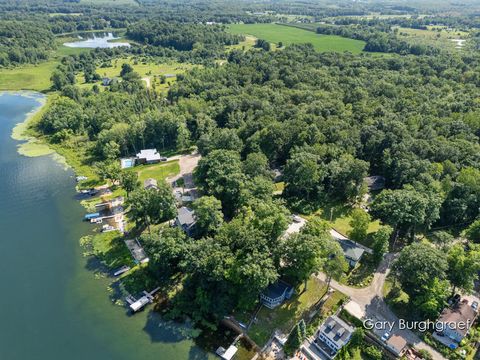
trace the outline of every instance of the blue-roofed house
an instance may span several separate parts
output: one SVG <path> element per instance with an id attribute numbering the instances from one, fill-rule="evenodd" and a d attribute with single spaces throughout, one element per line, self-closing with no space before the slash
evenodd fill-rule
<path id="1" fill-rule="evenodd" d="M 263 304 L 264 305 L 269 308 L 272 309 L 282 304 L 285 300 L 290 299 L 294 292 L 294 288 L 290 285 L 284 282 L 279 280 L 274 283 L 269 285 L 260 295 L 260 299 Z"/>

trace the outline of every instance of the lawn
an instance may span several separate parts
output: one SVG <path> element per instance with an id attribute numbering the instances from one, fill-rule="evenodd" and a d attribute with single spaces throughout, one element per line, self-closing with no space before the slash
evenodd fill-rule
<path id="1" fill-rule="evenodd" d="M 324 206 L 313 214 L 303 216 L 309 220 L 316 216 L 320 217 L 324 220 L 328 221 L 331 226 L 336 230 L 347 237 L 349 232 L 352 228 L 350 225 L 352 208 L 344 204 L 339 203 L 337 204 L 329 204 Z M 367 232 L 370 234 L 376 232 L 380 227 L 380 220 L 376 220 L 370 222 Z M 370 246 L 371 237 L 367 237 L 367 238 L 363 245 Z"/>
<path id="2" fill-rule="evenodd" d="M 128 249 L 123 240 L 123 236 L 117 231 L 111 231 L 113 232 L 99 233 L 92 235 L 86 236 L 81 239 L 81 245 L 87 251 L 84 255 L 94 255 L 98 257 L 102 263 L 110 269 L 114 269 L 124 265 L 134 266 L 135 264 L 129 250 Z"/>
<path id="3" fill-rule="evenodd" d="M 159 182 L 164 181 L 167 177 L 171 177 L 177 175 L 180 171 L 179 160 L 174 160 L 166 162 L 150 165 L 143 165 L 131 168 L 130 167 L 130 171 L 136 171 L 139 177 L 139 181 L 143 184 L 144 180 L 151 178 L 155 179 Z"/>
<path id="4" fill-rule="evenodd" d="M 347 51 L 358 54 L 364 49 L 365 42 L 357 40 L 345 38 L 333 35 L 322 35 L 309 31 L 293 27 L 276 24 L 233 24 L 228 27 L 227 31 L 236 34 L 240 34 L 249 35 L 269 41 L 269 42 L 277 44 L 281 42 L 285 45 L 296 43 L 312 43 L 316 50 L 322 52 L 331 51 L 342 52 Z"/>
<path id="5" fill-rule="evenodd" d="M 313 308 L 326 293 L 326 284 L 312 276 L 308 282 L 307 287 L 307 291 L 303 292 L 304 287 L 303 283 L 297 290 L 297 294 L 292 297 L 289 301 L 272 310 L 265 307 L 262 307 L 257 315 L 257 319 L 247 333 L 260 347 L 264 345 L 276 328 L 287 334 L 295 324 L 303 317 L 308 324 Z M 322 312 L 331 310 L 336 304 L 344 298 L 344 294 L 334 293 L 325 303 L 322 308 Z"/>

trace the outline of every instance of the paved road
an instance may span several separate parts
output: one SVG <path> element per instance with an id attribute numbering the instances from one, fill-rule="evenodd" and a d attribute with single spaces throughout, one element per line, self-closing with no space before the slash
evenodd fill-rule
<path id="1" fill-rule="evenodd" d="M 399 319 L 388 307 L 384 300 L 382 291 L 385 280 L 390 270 L 391 264 L 397 255 L 391 253 L 386 255 L 374 274 L 374 278 L 369 286 L 364 288 L 355 288 L 343 285 L 333 280 L 331 282 L 331 287 L 347 295 L 362 308 L 365 313 L 366 318 L 376 321 L 387 321 L 394 324 L 393 330 L 385 329 L 379 329 L 374 332 L 381 337 L 384 332 L 389 331 L 392 335 L 396 334 L 405 338 L 407 342 L 411 344 L 417 349 L 422 349 L 426 350 L 432 355 L 434 360 L 446 360 L 441 354 L 424 342 L 415 334 L 409 330 L 399 329 L 398 324 Z M 317 275 L 321 280 L 326 281 L 325 273 Z"/>

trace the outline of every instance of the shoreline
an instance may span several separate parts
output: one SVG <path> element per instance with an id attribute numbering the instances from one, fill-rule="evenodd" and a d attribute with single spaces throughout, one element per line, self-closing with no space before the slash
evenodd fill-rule
<path id="1" fill-rule="evenodd" d="M 53 96 L 44 94 L 40 92 L 31 90 L 20 90 L 16 91 L 0 91 L 0 97 L 4 94 L 21 96 L 34 98 L 39 105 L 26 114 L 24 119 L 16 124 L 12 129 L 10 136 L 13 139 L 20 142 L 17 146 L 17 151 L 20 155 L 28 157 L 37 157 L 51 155 L 54 160 L 66 169 L 70 167 L 65 158 L 40 137 L 35 134 L 30 128 L 30 125 L 39 120 L 42 115 L 48 108 L 52 100 Z"/>

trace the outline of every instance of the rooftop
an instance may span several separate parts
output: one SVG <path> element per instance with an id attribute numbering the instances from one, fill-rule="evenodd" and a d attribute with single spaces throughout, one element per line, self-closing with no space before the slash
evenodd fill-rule
<path id="1" fill-rule="evenodd" d="M 443 310 L 437 322 L 446 323 L 460 323 L 468 325 L 466 326 L 460 326 L 454 330 L 461 334 L 465 336 L 476 318 L 477 314 L 473 308 L 469 305 L 468 301 L 464 299 L 464 300 L 458 303 L 452 307 L 448 307 Z"/>
<path id="2" fill-rule="evenodd" d="M 320 326 L 320 332 L 331 341 L 337 344 L 339 348 L 343 346 L 348 342 L 351 335 L 354 331 L 354 328 L 346 323 L 335 315 L 332 315 L 326 319 L 324 323 Z"/>
<path id="3" fill-rule="evenodd" d="M 154 187 L 154 188 L 158 187 L 158 183 L 156 179 L 150 178 L 149 178 L 144 181 L 144 188 L 146 188 L 146 189 Z"/>
<path id="4" fill-rule="evenodd" d="M 385 186 L 385 177 L 376 175 L 374 176 L 365 177 L 364 180 L 370 190 L 380 190 L 384 188 Z"/>
<path id="5" fill-rule="evenodd" d="M 282 281 L 277 281 L 274 283 L 269 285 L 262 293 L 265 296 L 271 299 L 275 299 L 282 296 L 286 291 L 290 291 L 293 287 Z"/>
<path id="6" fill-rule="evenodd" d="M 338 240 L 344 252 L 345 256 L 346 257 L 355 261 L 356 261 L 360 260 L 365 250 L 357 245 L 356 243 L 348 239 L 342 239 Z"/>
<path id="7" fill-rule="evenodd" d="M 393 348 L 399 353 L 404 349 L 407 344 L 407 342 L 403 337 L 394 334 L 387 340 L 387 344 L 392 348 Z"/>
<path id="8" fill-rule="evenodd" d="M 185 225 L 189 226 L 196 222 L 195 221 L 194 215 L 194 211 L 186 207 L 182 207 L 178 209 L 178 213 L 177 217 L 178 221 L 181 226 Z"/>
<path id="9" fill-rule="evenodd" d="M 146 161 L 159 160 L 161 159 L 160 155 L 156 149 L 143 149 L 145 150 L 141 150 L 136 156 L 140 159 L 145 159 Z"/>

